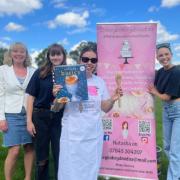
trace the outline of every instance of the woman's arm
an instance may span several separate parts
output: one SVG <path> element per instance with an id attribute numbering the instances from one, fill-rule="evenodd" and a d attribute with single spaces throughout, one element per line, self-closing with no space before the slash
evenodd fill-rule
<path id="1" fill-rule="evenodd" d="M 35 97 L 28 94 L 27 101 L 27 129 L 29 133 L 33 136 L 35 136 L 36 132 L 34 125 L 32 121 L 33 106 Z"/>
<path id="2" fill-rule="evenodd" d="M 110 99 L 102 101 L 101 104 L 101 108 L 105 113 L 109 112 L 112 108 L 113 106 L 115 101 L 114 100 L 110 98 Z"/>
<path id="3" fill-rule="evenodd" d="M 121 88 L 117 88 L 114 93 L 113 95 L 110 99 L 106 100 L 102 100 L 101 103 L 101 109 L 106 113 L 111 110 L 116 100 L 118 100 L 123 94 L 122 89 Z"/>
<path id="4" fill-rule="evenodd" d="M 4 75 L 3 70 L 3 66 L 1 66 L 0 69 L 0 130 L 5 131 L 9 130 L 8 129 L 8 125 L 6 120 L 5 117 L 4 108 L 5 110 L 5 85 L 4 78 L 3 73 Z"/>
<path id="5" fill-rule="evenodd" d="M 8 130 L 8 125 L 6 120 L 0 120 L 0 130 L 4 132 Z"/>
<path id="6" fill-rule="evenodd" d="M 149 92 L 153 95 L 157 96 L 158 97 L 163 101 L 169 101 L 171 98 L 171 96 L 167 94 L 163 93 L 165 94 L 162 94 L 158 91 L 154 85 L 150 85 L 148 88 Z"/>

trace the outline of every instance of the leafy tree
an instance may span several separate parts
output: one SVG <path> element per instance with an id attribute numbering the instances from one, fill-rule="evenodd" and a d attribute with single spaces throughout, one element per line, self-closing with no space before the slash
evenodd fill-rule
<path id="1" fill-rule="evenodd" d="M 88 46 L 96 49 L 97 48 L 97 44 L 94 42 L 88 41 L 84 41 L 82 42 L 78 45 L 76 49 L 69 52 L 69 57 L 76 61 L 77 63 L 80 53 L 85 46 Z"/>
<path id="2" fill-rule="evenodd" d="M 3 64 L 3 60 L 5 51 L 6 51 L 8 50 L 4 48 L 0 48 L 0 64 L 1 66 Z"/>
<path id="3" fill-rule="evenodd" d="M 39 66 L 41 66 L 44 62 L 46 58 L 47 51 L 48 49 L 47 48 L 45 49 L 40 53 L 39 54 L 35 59 L 36 64 Z"/>

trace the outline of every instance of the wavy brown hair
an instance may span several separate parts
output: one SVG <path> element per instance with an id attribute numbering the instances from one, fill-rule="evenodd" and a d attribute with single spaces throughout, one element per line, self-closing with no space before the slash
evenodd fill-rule
<path id="1" fill-rule="evenodd" d="M 57 54 L 62 53 L 63 55 L 63 61 L 61 65 L 65 65 L 66 63 L 66 52 L 63 47 L 64 46 L 62 46 L 59 44 L 53 44 L 48 48 L 47 52 L 45 62 L 40 69 L 40 78 L 46 78 L 49 73 L 50 75 L 53 67 L 53 65 L 50 60 L 50 54 Z"/>
<path id="2" fill-rule="evenodd" d="M 31 65 L 31 58 L 28 52 L 28 51 L 27 47 L 22 43 L 20 42 L 16 42 L 12 44 L 11 44 L 9 48 L 9 50 L 4 53 L 4 57 L 3 64 L 5 64 L 9 66 L 12 66 L 13 64 L 13 60 L 11 54 L 12 50 L 19 47 L 24 49 L 26 52 L 26 59 L 24 61 L 24 67 L 32 66 Z"/>

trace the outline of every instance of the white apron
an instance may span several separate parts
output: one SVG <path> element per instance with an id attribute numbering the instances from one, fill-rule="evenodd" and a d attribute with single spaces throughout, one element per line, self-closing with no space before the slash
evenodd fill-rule
<path id="1" fill-rule="evenodd" d="M 58 180 L 96 180 L 98 176 L 99 168 L 101 160 L 103 140 L 103 130 L 101 116 L 101 100 L 109 97 L 105 86 L 102 80 L 95 76 L 94 78 L 88 79 L 88 89 L 89 101 L 82 101 L 82 112 L 80 112 L 79 103 L 75 102 L 69 103 L 66 106 L 64 114 L 62 121 L 62 130 L 60 142 L 60 154 L 59 161 Z"/>

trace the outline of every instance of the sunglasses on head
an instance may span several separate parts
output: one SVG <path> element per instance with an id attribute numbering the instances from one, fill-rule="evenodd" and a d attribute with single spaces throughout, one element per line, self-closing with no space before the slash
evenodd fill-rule
<path id="1" fill-rule="evenodd" d="M 165 47 L 166 48 L 170 48 L 170 43 L 160 43 L 162 44 L 157 44 L 156 47 L 158 49 Z"/>
<path id="2" fill-rule="evenodd" d="M 98 59 L 96 58 L 91 58 L 85 57 L 81 57 L 81 61 L 85 63 L 88 63 L 89 61 L 94 64 L 97 63 Z"/>

